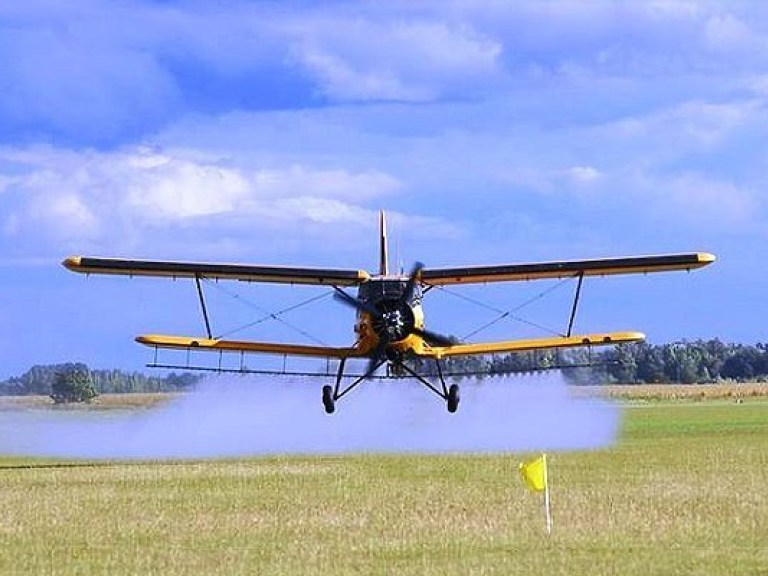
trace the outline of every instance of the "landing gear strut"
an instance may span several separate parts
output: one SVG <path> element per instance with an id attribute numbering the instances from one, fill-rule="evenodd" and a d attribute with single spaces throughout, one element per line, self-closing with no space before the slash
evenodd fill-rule
<path id="1" fill-rule="evenodd" d="M 343 376 L 346 358 L 342 358 L 337 372 L 335 386 L 325 385 L 322 389 L 322 400 L 326 413 L 331 414 L 335 412 L 335 408 L 336 402 L 360 384 L 364 380 L 369 377 L 370 373 L 359 377 L 342 390 L 341 384 Z M 370 372 L 373 373 L 382 364 L 387 360 L 381 360 L 379 364 L 374 366 Z"/>
<path id="2" fill-rule="evenodd" d="M 440 383 L 440 389 L 402 362 L 397 362 L 392 373 L 399 375 L 407 375 L 418 381 L 445 401 L 449 414 L 457 411 L 460 400 L 460 388 L 456 383 L 448 387 L 443 376 L 442 367 L 439 360 L 435 359 L 438 379 Z M 368 378 L 383 364 L 388 361 L 385 357 L 378 364 L 373 366 L 366 375 L 361 376 L 356 379 L 343 390 L 341 386 L 346 359 L 342 357 L 337 374 L 335 386 L 325 385 L 322 389 L 322 400 L 326 413 L 331 414 L 335 412 L 335 405 L 337 401 L 356 387 L 364 380 Z"/>
<path id="3" fill-rule="evenodd" d="M 421 383 L 430 390 L 446 401 L 447 410 L 451 413 L 456 413 L 460 400 L 460 390 L 458 384 L 452 384 L 449 388 L 446 384 L 442 370 L 442 366 L 439 359 L 435 359 L 435 364 L 438 378 L 441 388 L 439 389 L 423 377 L 404 364 L 401 365 L 402 370 Z"/>

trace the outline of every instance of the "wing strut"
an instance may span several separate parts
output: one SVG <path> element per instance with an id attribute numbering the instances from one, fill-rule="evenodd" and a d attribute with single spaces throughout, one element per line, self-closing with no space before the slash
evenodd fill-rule
<path id="1" fill-rule="evenodd" d="M 208 313 L 200 280 L 201 277 L 199 273 L 195 273 L 195 280 L 200 304 L 206 328 L 208 339 L 213 339 Z"/>
<path id="2" fill-rule="evenodd" d="M 570 315 L 566 335 L 566 337 L 571 337 L 576 314 L 581 292 L 583 282 L 584 274 L 583 272 L 578 275 L 578 282 L 573 304 Z"/>

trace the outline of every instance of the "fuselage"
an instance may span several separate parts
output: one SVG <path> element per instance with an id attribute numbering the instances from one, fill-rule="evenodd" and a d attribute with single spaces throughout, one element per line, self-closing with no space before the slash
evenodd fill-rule
<path id="1" fill-rule="evenodd" d="M 377 318 L 361 309 L 358 313 L 354 331 L 358 334 L 359 346 L 372 351 L 382 338 L 389 343 L 388 351 L 397 354 L 402 354 L 412 350 L 420 350 L 424 344 L 422 339 L 410 333 L 415 328 L 420 329 L 424 328 L 424 316 L 422 306 L 422 292 L 418 282 L 414 283 L 410 297 L 405 297 L 409 280 L 408 276 L 376 276 L 359 286 L 357 297 L 360 302 L 377 310 L 381 316 Z"/>

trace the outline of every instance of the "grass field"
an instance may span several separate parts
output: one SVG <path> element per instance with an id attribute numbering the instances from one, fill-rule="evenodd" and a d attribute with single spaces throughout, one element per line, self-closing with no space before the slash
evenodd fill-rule
<path id="1" fill-rule="evenodd" d="M 516 465 L 525 455 L 279 457 L 229 461 L 98 463 L 0 458 L 0 574 L 592 574 L 693 574 L 768 575 L 768 402 L 750 396 L 745 400 L 660 401 L 627 407 L 620 444 L 607 451 L 551 455 L 550 468 L 555 526 L 552 536 L 545 535 L 541 496 L 527 492 L 517 477 Z"/>

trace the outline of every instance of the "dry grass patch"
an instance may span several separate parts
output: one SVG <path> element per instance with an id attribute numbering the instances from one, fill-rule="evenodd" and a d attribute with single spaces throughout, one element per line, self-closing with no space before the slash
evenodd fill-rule
<path id="1" fill-rule="evenodd" d="M 727 400 L 742 401 L 748 399 L 768 399 L 768 383 L 719 383 L 715 384 L 658 384 L 624 385 L 580 386 L 570 388 L 574 394 L 579 395 L 600 396 L 623 400 L 640 401 L 666 401 Z"/>
<path id="2" fill-rule="evenodd" d="M 0 396 L 0 411 L 7 410 L 40 409 L 67 410 L 97 410 L 153 408 L 159 406 L 179 397 L 181 393 L 128 393 L 124 394 L 102 394 L 95 398 L 92 402 L 84 404 L 65 404 L 55 405 L 50 397 L 42 395 L 30 396 Z"/>

